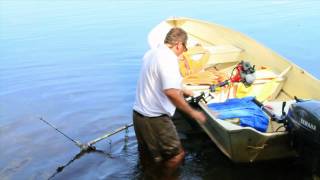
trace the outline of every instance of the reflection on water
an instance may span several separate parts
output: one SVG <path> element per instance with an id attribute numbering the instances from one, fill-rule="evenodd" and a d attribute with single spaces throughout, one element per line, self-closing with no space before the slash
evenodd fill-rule
<path id="1" fill-rule="evenodd" d="M 77 156 L 79 150 L 74 144 L 40 121 L 40 116 L 49 121 L 59 129 L 80 142 L 86 142 L 131 122 L 131 115 L 137 77 L 139 73 L 141 57 L 147 49 L 147 35 L 151 28 L 164 19 L 170 16 L 184 16 L 202 19 L 222 24 L 245 33 L 285 56 L 316 76 L 320 77 L 318 65 L 319 53 L 318 49 L 320 23 L 318 24 L 320 3 L 314 1 L 292 2 L 288 1 L 274 2 L 263 1 L 249 2 L 183 2 L 119 1 L 0 1 L 0 154 L 0 179 L 47 179 L 55 174 L 53 179 L 140 179 L 143 175 L 138 159 L 137 145 L 132 129 L 129 133 L 129 142 L 124 150 L 124 133 L 119 133 L 111 138 L 111 149 L 108 140 L 98 143 L 97 148 L 102 151 L 96 151 Z M 287 161 L 279 161 L 255 164 L 239 165 L 232 164 L 207 138 L 202 138 L 203 143 L 198 145 L 198 139 L 191 143 L 186 142 L 187 155 L 184 164 L 180 170 L 180 178 L 185 179 L 272 179 L 301 178 L 303 174 L 294 163 Z"/>

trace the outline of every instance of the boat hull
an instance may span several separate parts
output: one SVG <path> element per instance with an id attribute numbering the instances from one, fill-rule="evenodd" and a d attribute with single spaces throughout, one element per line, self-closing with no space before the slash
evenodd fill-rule
<path id="1" fill-rule="evenodd" d="M 208 117 L 206 124 L 199 124 L 201 127 L 207 134 L 210 138 L 218 147 L 225 155 L 235 162 L 251 162 L 265 160 L 277 159 L 284 158 L 293 157 L 297 155 L 296 153 L 290 145 L 290 138 L 288 132 L 262 133 L 252 128 L 248 127 L 241 127 L 219 119 L 216 119 L 209 108 L 204 103 L 200 102 L 199 105 Z"/>

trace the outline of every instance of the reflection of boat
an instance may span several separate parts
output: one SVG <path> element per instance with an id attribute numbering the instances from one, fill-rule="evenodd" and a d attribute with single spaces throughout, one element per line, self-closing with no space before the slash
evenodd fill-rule
<path id="1" fill-rule="evenodd" d="M 320 81 L 315 78 L 306 71 L 250 38 L 240 33 L 218 25 L 193 19 L 185 18 L 171 18 L 162 22 L 153 29 L 149 35 L 149 43 L 150 47 L 155 47 L 163 41 L 165 35 L 171 27 L 180 27 L 187 31 L 189 37 L 188 44 L 189 54 L 195 62 L 203 61 L 201 72 L 208 69 L 213 68 L 220 73 L 230 74 L 235 65 L 242 60 L 248 61 L 252 64 L 256 65 L 256 80 L 250 89 L 242 88 L 241 92 L 237 89 L 238 85 L 223 88 L 219 91 L 213 93 L 214 99 L 207 103 L 216 102 L 222 102 L 226 99 L 232 97 L 256 96 L 265 103 L 273 107 L 275 111 L 281 111 L 281 107 L 282 101 L 292 101 L 295 95 L 300 98 L 315 99 L 320 99 Z M 262 132 L 250 127 L 242 127 L 234 123 L 216 118 L 206 103 L 202 101 L 199 104 L 200 108 L 206 113 L 209 119 L 204 125 L 201 125 L 202 128 L 225 155 L 235 162 L 248 162 L 289 157 L 296 154 L 290 146 L 288 133 L 284 128 L 280 128 L 282 124 L 270 120 L 267 132 Z M 195 91 L 204 91 L 208 90 L 208 84 L 206 85 L 193 83 L 189 84 L 185 83 L 186 87 Z M 208 58 L 204 60 L 204 56 L 209 54 Z"/>

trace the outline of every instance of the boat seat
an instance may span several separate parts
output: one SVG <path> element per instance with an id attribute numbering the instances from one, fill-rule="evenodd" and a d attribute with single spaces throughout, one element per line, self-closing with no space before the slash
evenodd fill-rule
<path id="1" fill-rule="evenodd" d="M 208 61 L 206 65 L 206 67 L 210 67 L 219 64 L 224 63 L 228 63 L 237 62 L 241 60 L 240 57 L 242 51 L 243 53 L 243 50 L 239 48 L 232 45 L 226 44 L 228 45 L 220 45 L 208 46 L 204 46 L 204 49 L 208 50 L 210 54 L 209 60 Z"/>

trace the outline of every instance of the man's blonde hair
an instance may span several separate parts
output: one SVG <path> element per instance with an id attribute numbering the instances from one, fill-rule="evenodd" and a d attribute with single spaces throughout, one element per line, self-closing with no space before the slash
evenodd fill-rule
<path id="1" fill-rule="evenodd" d="M 175 45 L 176 43 L 181 42 L 185 44 L 187 43 L 187 39 L 188 39 L 186 31 L 185 31 L 181 28 L 175 27 L 173 28 L 168 32 L 164 41 L 165 44 Z"/>

